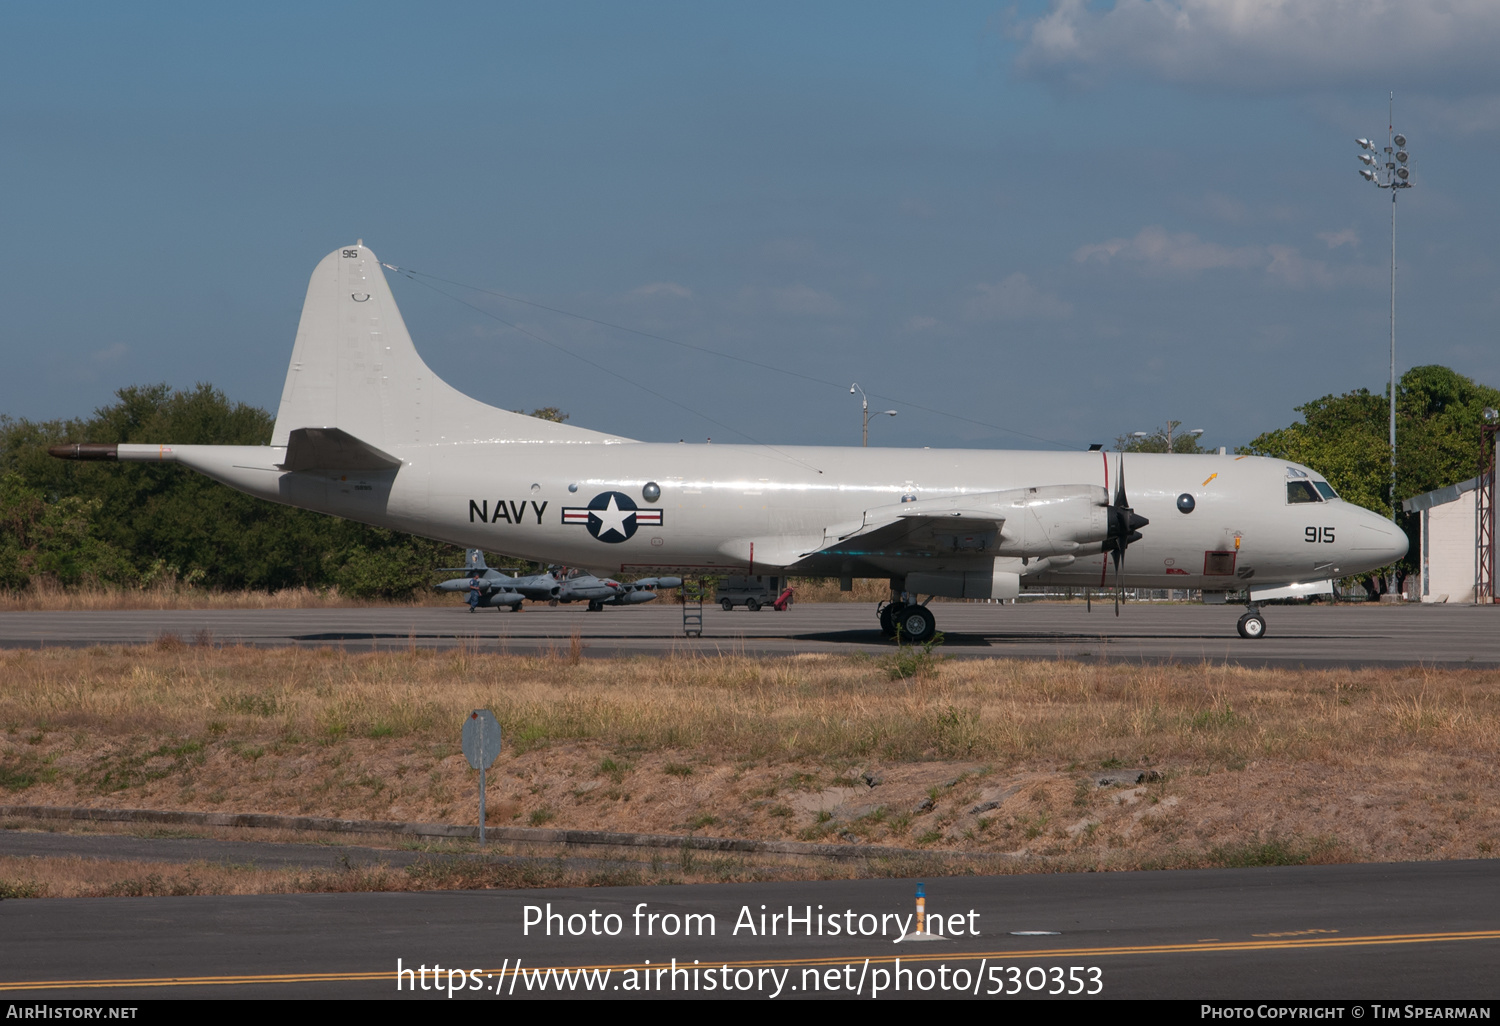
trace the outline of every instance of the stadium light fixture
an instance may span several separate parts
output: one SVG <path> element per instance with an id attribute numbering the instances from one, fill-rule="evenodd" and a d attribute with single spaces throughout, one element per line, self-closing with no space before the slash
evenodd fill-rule
<path id="1" fill-rule="evenodd" d="M 1397 391 L 1395 348 L 1396 340 L 1395 302 L 1396 298 L 1396 203 L 1398 192 L 1413 185 L 1407 165 L 1410 159 L 1406 135 L 1393 132 L 1393 92 L 1389 100 L 1391 116 L 1388 120 L 1388 143 L 1383 150 L 1387 160 L 1380 162 L 1361 153 L 1358 158 L 1365 164 L 1374 166 L 1359 169 L 1361 176 L 1379 188 L 1391 190 L 1391 270 L 1389 431 L 1390 465 L 1389 498 L 1393 522 L 1396 518 L 1396 413 Z M 1361 149 L 1376 151 L 1376 145 L 1368 139 L 1358 138 L 1357 142 Z"/>

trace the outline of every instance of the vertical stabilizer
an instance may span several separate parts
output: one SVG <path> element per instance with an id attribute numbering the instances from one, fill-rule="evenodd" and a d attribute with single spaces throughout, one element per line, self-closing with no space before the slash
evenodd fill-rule
<path id="1" fill-rule="evenodd" d="M 316 267 L 310 280 L 271 444 L 285 447 L 294 430 L 334 428 L 377 449 L 471 441 L 598 442 L 625 439 L 497 409 L 462 394 L 436 377 L 417 353 L 376 257 L 362 242 L 328 254 Z"/>

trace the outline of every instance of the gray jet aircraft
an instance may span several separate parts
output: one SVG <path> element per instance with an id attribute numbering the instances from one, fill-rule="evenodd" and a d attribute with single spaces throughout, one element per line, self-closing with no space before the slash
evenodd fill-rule
<path id="1" fill-rule="evenodd" d="M 626 583 L 600 578 L 584 569 L 558 570 L 554 577 L 561 585 L 561 592 L 555 599 L 560 602 L 587 601 L 589 611 L 600 611 L 607 605 L 630 605 L 654 601 L 657 597 L 654 588 L 679 588 L 683 581 L 677 577 L 649 577 Z"/>
<path id="2" fill-rule="evenodd" d="M 471 607 L 507 607 L 519 612 L 523 599 L 542 600 L 556 599 L 562 588 L 549 574 L 513 577 L 487 566 L 481 549 L 469 549 L 465 567 L 439 568 L 439 572 L 462 571 L 468 576 L 447 580 L 436 585 L 436 590 L 446 592 L 477 593 L 478 603 L 471 603 Z"/>
<path id="3" fill-rule="evenodd" d="M 893 601 L 881 609 L 882 628 L 917 642 L 933 637 L 932 596 L 1006 600 L 1033 586 L 1192 588 L 1214 603 L 1248 589 L 1240 635 L 1260 638 L 1267 627 L 1258 602 L 1275 595 L 1327 588 L 1328 580 L 1385 566 L 1406 554 L 1406 535 L 1390 521 L 1343 500 L 1315 470 L 1288 461 L 1250 456 L 861 448 L 651 443 L 507 412 L 467 397 L 436 377 L 415 349 L 375 254 L 360 242 L 328 253 L 311 275 L 270 446 L 69 443 L 50 450 L 60 458 L 176 462 L 254 496 L 460 545 L 621 573 L 773 574 L 888 579 Z"/>

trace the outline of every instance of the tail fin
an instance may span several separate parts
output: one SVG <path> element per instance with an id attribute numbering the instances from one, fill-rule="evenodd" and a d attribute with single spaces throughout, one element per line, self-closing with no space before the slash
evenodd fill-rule
<path id="1" fill-rule="evenodd" d="M 476 570 L 484 570 L 488 569 L 482 550 L 478 549 L 468 549 L 465 569 Z"/>
<path id="2" fill-rule="evenodd" d="M 332 252 L 318 264 L 311 276 L 272 439 L 272 446 L 287 446 L 293 432 L 304 428 L 334 428 L 377 450 L 416 444 L 459 443 L 467 441 L 584 442 L 626 441 L 622 438 L 500 410 L 462 394 L 438 378 L 418 355 L 375 255 L 361 243 Z"/>

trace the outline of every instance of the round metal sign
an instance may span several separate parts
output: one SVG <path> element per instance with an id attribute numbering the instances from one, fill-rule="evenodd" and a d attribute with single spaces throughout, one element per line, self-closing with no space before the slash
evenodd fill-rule
<path id="1" fill-rule="evenodd" d="M 461 748 L 470 765 L 477 769 L 485 769 L 493 763 L 501 752 L 501 730 L 497 720 L 489 710 L 474 710 L 464 721 L 461 738 Z"/>

